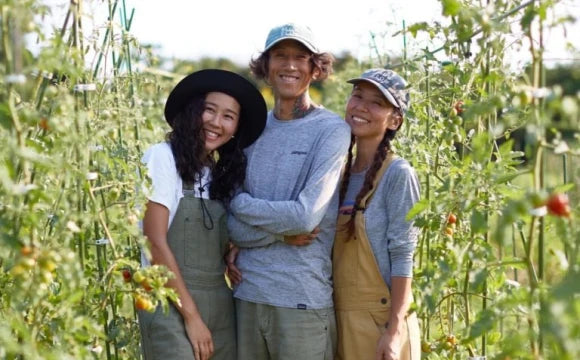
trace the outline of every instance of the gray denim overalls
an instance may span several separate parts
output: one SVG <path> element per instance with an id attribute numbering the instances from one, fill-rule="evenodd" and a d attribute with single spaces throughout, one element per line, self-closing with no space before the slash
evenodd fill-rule
<path id="1" fill-rule="evenodd" d="M 227 249 L 228 238 L 227 225 L 227 214 L 221 202 L 214 200 L 195 198 L 193 187 L 184 184 L 183 191 L 184 196 L 180 201 L 175 215 L 167 235 L 168 242 L 187 287 L 196 304 L 204 322 L 211 332 L 214 345 L 214 353 L 211 359 L 232 360 L 236 358 L 235 314 L 232 293 L 225 282 L 224 273 L 225 267 L 224 256 Z M 166 315 L 159 305 L 154 313 L 139 311 L 139 319 L 142 337 L 142 347 L 145 360 L 194 359 L 193 348 L 187 337 L 182 316 L 172 303 Z"/>

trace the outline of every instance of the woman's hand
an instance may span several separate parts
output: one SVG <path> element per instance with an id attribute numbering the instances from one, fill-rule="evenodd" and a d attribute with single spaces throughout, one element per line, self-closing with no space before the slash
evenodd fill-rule
<path id="1" fill-rule="evenodd" d="M 386 331 L 381 337 L 378 343 L 377 348 L 375 360 L 399 360 L 402 345 L 401 343 L 402 339 L 402 335 L 400 331 L 396 331 L 391 334 L 391 331 Z"/>
<path id="2" fill-rule="evenodd" d="M 214 347 L 211 333 L 201 318 L 198 316 L 190 320 L 185 320 L 185 326 L 188 338 L 192 345 L 194 352 L 195 359 L 204 360 L 208 360 L 212 355 L 214 351 Z"/>
<path id="3" fill-rule="evenodd" d="M 230 249 L 226 255 L 225 259 L 227 267 L 227 275 L 233 285 L 238 285 L 242 280 L 242 276 L 241 272 L 237 267 L 235 263 L 239 252 L 240 251 L 238 247 L 234 245 L 231 245 Z"/>
<path id="4" fill-rule="evenodd" d="M 399 360 L 406 332 L 408 331 L 407 326 L 406 316 L 410 303 L 412 297 L 411 292 L 411 278 L 396 276 L 391 277 L 391 308 L 387 327 L 385 332 L 381 337 L 378 343 L 375 358 L 378 360 Z"/>

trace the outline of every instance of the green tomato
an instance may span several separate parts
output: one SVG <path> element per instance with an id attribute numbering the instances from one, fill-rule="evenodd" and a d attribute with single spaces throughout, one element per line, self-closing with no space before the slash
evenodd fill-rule
<path id="1" fill-rule="evenodd" d="M 138 271 L 133 274 L 133 280 L 138 283 L 142 283 L 146 279 L 142 272 Z"/>
<path id="2" fill-rule="evenodd" d="M 521 91 L 518 95 L 520 104 L 521 106 L 525 106 L 529 104 L 530 102 L 530 97 L 527 91 Z"/>

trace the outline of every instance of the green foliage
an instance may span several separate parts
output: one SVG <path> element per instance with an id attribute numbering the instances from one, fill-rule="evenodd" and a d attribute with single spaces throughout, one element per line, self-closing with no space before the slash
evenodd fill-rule
<path id="1" fill-rule="evenodd" d="M 0 359 L 17 359 L 139 358 L 140 353 L 133 298 L 141 293 L 166 306 L 168 299 L 175 299 L 175 293 L 163 287 L 169 275 L 166 269 L 153 267 L 145 270 L 149 291 L 140 283 L 123 281 L 119 266 L 139 270 L 139 249 L 143 239 L 138 224 L 149 185 L 140 168 L 140 157 L 144 147 L 163 138 L 166 126 L 162 120 L 162 105 L 172 83 L 162 76 L 145 73 L 114 76 L 97 71 L 97 79 L 84 61 L 85 48 L 74 47 L 76 34 L 65 29 L 63 38 L 56 36 L 34 57 L 14 56 L 23 52 L 24 35 L 32 32 L 41 37 L 38 24 L 28 25 L 33 20 L 32 15 L 47 12 L 39 1 L 13 2 L 2 1 L 2 54 L 0 102 L 0 184 L 0 318 Z M 129 39 L 123 36 L 127 46 L 116 48 L 118 59 L 113 74 L 141 59 L 129 56 Z M 78 26 L 78 3 L 71 3 L 73 26 Z"/>
<path id="2" fill-rule="evenodd" d="M 537 66 L 528 68 L 529 73 L 513 73 L 505 57 L 506 37 L 512 31 L 496 20 L 520 4 L 515 2 L 494 3 L 494 19 L 490 9 L 481 9 L 472 2 L 442 1 L 443 14 L 450 17 L 451 25 L 440 29 L 446 44 L 442 49 L 454 60 L 439 64 L 431 51 L 397 69 L 411 82 L 412 105 L 396 143 L 396 151 L 411 162 L 422 179 L 422 198 L 406 216 L 423 229 L 415 259 L 415 300 L 422 322 L 427 350 L 423 355 L 430 359 L 450 358 L 459 359 L 483 353 L 492 358 L 547 359 L 574 358 L 580 355 L 577 343 L 578 288 L 566 283 L 577 273 L 580 239 L 576 225 L 578 209 L 573 200 L 570 219 L 546 215 L 545 203 L 549 193 L 566 192 L 577 199 L 578 174 L 571 174 L 567 169 L 578 162 L 579 151 L 576 131 L 560 132 L 556 129 L 577 129 L 579 98 L 563 95 L 559 83 L 544 87 L 539 83 L 541 68 Z M 545 2 L 539 7 L 528 6 L 518 13 L 524 14 L 523 27 L 528 30 L 531 23 L 545 20 L 554 3 Z M 407 27 L 413 36 L 422 31 L 430 35 L 432 27 L 420 23 Z M 444 340 L 451 333 L 462 340 L 451 348 Z M 457 223 L 446 222 L 450 213 L 456 215 Z M 532 59 L 538 64 L 538 52 L 532 52 Z M 556 297 L 563 289 L 567 291 L 566 296 Z M 477 43 L 477 52 L 472 48 L 470 43 Z M 536 34 L 530 31 L 527 35 L 533 39 Z"/>

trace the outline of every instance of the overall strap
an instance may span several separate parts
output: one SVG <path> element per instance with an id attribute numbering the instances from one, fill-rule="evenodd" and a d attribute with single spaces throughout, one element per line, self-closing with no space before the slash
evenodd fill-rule
<path id="1" fill-rule="evenodd" d="M 214 228 L 214 221 L 210 211 L 203 197 L 203 192 L 208 191 L 204 187 L 200 185 L 198 189 L 200 194 L 199 200 L 202 213 L 203 220 L 203 224 L 206 229 L 211 230 Z M 182 189 L 183 195 L 188 195 L 193 197 L 195 194 L 195 183 L 183 182 Z"/>
<path id="2" fill-rule="evenodd" d="M 377 188 L 378 184 L 381 180 L 384 174 L 393 160 L 394 160 L 398 157 L 391 151 L 389 151 L 386 157 L 376 175 L 373 181 L 371 190 L 361 199 L 359 206 L 357 210 L 361 210 L 365 212 L 367 203 L 369 203 Z"/>

